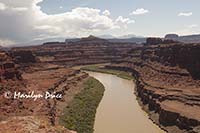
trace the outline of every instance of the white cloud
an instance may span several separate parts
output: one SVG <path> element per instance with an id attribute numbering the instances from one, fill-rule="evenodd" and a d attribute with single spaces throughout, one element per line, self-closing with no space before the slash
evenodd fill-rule
<path id="1" fill-rule="evenodd" d="M 196 28 L 199 26 L 196 24 L 193 24 L 189 25 L 185 25 L 183 28 L 173 32 L 174 33 L 176 33 L 180 35 L 186 35 L 199 34 L 200 32 L 199 28 Z"/>
<path id="2" fill-rule="evenodd" d="M 116 22 L 122 23 L 126 24 L 135 23 L 135 21 L 130 19 L 131 18 L 124 18 L 121 16 L 119 16 L 116 20 Z"/>
<path id="3" fill-rule="evenodd" d="M 61 6 L 58 8 L 63 9 L 63 7 Z"/>
<path id="4" fill-rule="evenodd" d="M 103 10 L 103 15 L 107 16 L 111 16 L 109 15 L 111 14 L 109 10 L 105 10 L 104 12 Z"/>
<path id="5" fill-rule="evenodd" d="M 129 14 L 132 15 L 142 15 L 148 13 L 149 13 L 149 11 L 143 8 L 139 8 L 137 9 L 131 13 Z"/>
<path id="6" fill-rule="evenodd" d="M 23 11 L 27 11 L 29 9 L 25 7 L 17 7 L 15 8 L 11 8 L 11 10 L 16 11 L 20 11 L 18 12 Z"/>
<path id="7" fill-rule="evenodd" d="M 0 38 L 0 46 L 7 47 L 7 46 L 11 46 L 15 43 L 13 41 L 9 40 L 1 40 Z"/>
<path id="8" fill-rule="evenodd" d="M 3 10 L 1 11 L 6 10 L 20 11 L 25 11 L 29 9 L 26 7 L 17 7 L 9 6 L 5 4 L 0 2 L 0 10 Z"/>
<path id="9" fill-rule="evenodd" d="M 183 16 L 187 17 L 192 16 L 193 13 L 191 12 L 182 12 L 177 15 L 179 16 Z"/>
<path id="10" fill-rule="evenodd" d="M 0 11 L 3 10 L 7 9 L 6 8 L 5 4 L 0 2 Z"/>
<path id="11" fill-rule="evenodd" d="M 195 28 L 199 26 L 196 24 L 191 24 L 193 25 L 188 25 L 188 28 Z"/>
<path id="12" fill-rule="evenodd" d="M 98 9 L 83 7 L 79 7 L 75 8 L 70 11 L 63 13 L 51 15 L 46 14 L 42 11 L 40 6 L 37 5 L 44 0 L 17 0 L 10 2 L 7 0 L 1 0 L 0 9 L 0 40 L 11 40 L 17 43 L 23 43 L 28 42 L 33 40 L 50 38 L 59 37 L 59 38 L 72 37 L 86 36 L 89 34 L 95 34 L 95 33 L 116 28 L 124 28 L 127 24 L 134 23 L 134 21 L 128 18 L 124 18 L 121 16 L 114 20 L 109 17 L 110 13 L 108 10 L 102 11 Z"/>
<path id="13" fill-rule="evenodd" d="M 115 21 L 116 24 L 122 27 L 127 28 L 127 25 L 130 24 L 135 23 L 135 21 L 130 19 L 131 18 L 125 18 L 121 16 L 119 16 Z"/>
<path id="14" fill-rule="evenodd" d="M 200 29 L 199 28 L 195 28 L 199 26 L 197 24 L 193 24 L 191 25 L 187 25 L 183 27 L 181 27 L 183 28 L 176 31 L 171 32 L 173 33 L 176 33 L 180 35 L 186 35 L 199 34 L 200 33 Z"/>

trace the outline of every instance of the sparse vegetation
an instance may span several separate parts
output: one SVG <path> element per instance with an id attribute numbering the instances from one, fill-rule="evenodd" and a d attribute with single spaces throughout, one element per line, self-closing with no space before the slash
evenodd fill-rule
<path id="1" fill-rule="evenodd" d="M 80 93 L 75 96 L 73 100 L 64 110 L 64 114 L 60 119 L 60 124 L 71 130 L 74 130 L 78 132 L 79 133 L 92 133 L 93 131 L 93 127 L 95 118 L 96 110 L 103 96 L 104 90 L 104 86 L 97 80 L 93 78 L 89 78 L 84 84 L 83 86 L 84 88 Z"/>
<path id="2" fill-rule="evenodd" d="M 121 78 L 131 80 L 133 79 L 133 76 L 129 73 L 124 71 L 114 70 L 108 69 L 93 65 L 94 66 L 90 66 L 82 67 L 81 70 L 91 71 L 105 73 L 115 75 Z"/>

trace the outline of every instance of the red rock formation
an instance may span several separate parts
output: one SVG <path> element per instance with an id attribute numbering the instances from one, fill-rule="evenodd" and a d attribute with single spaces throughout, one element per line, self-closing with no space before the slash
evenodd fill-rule
<path id="1" fill-rule="evenodd" d="M 22 63 L 36 63 L 37 61 L 36 57 L 35 57 L 31 51 L 20 50 L 18 51 L 12 51 L 12 53 L 11 53 L 13 57 L 14 59 L 15 57 L 15 62 L 19 64 Z"/>
<path id="2" fill-rule="evenodd" d="M 36 64 L 35 66 L 31 66 L 32 71 L 27 74 L 29 78 L 27 78 L 28 84 L 33 86 L 37 83 L 42 89 L 54 83 L 55 77 L 61 79 L 60 75 L 67 72 L 59 70 L 55 73 L 51 73 L 61 67 L 69 67 L 79 65 L 103 63 L 114 63 L 106 67 L 112 69 L 119 69 L 125 71 L 130 71 L 136 79 L 136 84 L 137 86 L 136 91 L 142 102 L 152 114 L 156 113 L 159 117 L 157 118 L 152 116 L 162 127 L 172 133 L 177 131 L 182 132 L 200 132 L 200 130 L 196 127 L 200 126 L 200 89 L 199 91 L 200 83 L 199 76 L 200 72 L 199 68 L 200 68 L 199 64 L 200 59 L 199 55 L 200 51 L 200 44 L 185 44 L 175 43 L 171 41 L 167 41 L 165 42 L 159 39 L 149 39 L 149 45 L 145 46 L 126 43 L 110 43 L 103 40 L 99 41 L 95 37 L 90 37 L 77 42 L 71 43 L 66 45 L 62 44 L 54 45 L 46 45 L 22 48 L 17 48 L 13 51 L 30 51 L 42 62 Z M 51 115 L 51 119 L 52 123 L 55 123 L 55 105 L 49 111 Z M 65 84 L 62 79 L 49 90 L 57 89 L 62 92 L 64 91 L 58 89 L 59 84 Z M 72 86 L 78 83 L 78 79 L 74 81 L 69 79 Z M 170 128 L 176 126 L 179 128 L 173 131 Z M 158 45 L 162 42 L 167 43 L 171 44 L 166 44 Z M 65 91 L 70 88 L 64 87 Z M 27 59 L 23 59 L 22 62 L 26 61 Z M 150 45 L 155 44 L 157 45 Z"/>
<path id="3" fill-rule="evenodd" d="M 200 77 L 200 55 L 198 54 L 200 51 L 200 45 L 192 44 L 177 44 L 173 45 L 170 45 L 166 47 L 167 46 L 161 46 L 156 48 L 152 51 L 154 54 L 153 56 L 157 61 L 166 65 L 173 66 L 179 66 L 179 67 L 187 69 L 191 75 L 194 79 L 199 79 Z M 146 56 L 147 60 L 149 59 L 152 60 L 152 56 Z M 146 49 L 145 51 L 147 51 Z"/>
<path id="4" fill-rule="evenodd" d="M 162 39 L 160 38 L 147 38 L 146 41 L 146 45 L 154 45 L 161 44 L 162 43 Z"/>
<path id="5" fill-rule="evenodd" d="M 9 54 L 5 52 L 1 52 L 0 55 L 0 62 L 1 60 L 0 65 L 0 81 L 4 79 L 21 79 L 21 75 L 19 71 L 17 69 L 14 62 L 13 63 L 13 59 L 10 55 L 9 57 Z"/>
<path id="6" fill-rule="evenodd" d="M 169 39 L 172 40 L 170 39 L 174 40 L 178 39 L 179 35 L 175 34 L 167 34 L 165 37 L 165 39 Z"/>
<path id="7" fill-rule="evenodd" d="M 155 38 L 147 38 L 146 41 L 146 45 L 152 45 L 165 44 L 177 43 L 179 42 L 171 39 L 167 39 Z"/>
<path id="8" fill-rule="evenodd" d="M 147 47 L 136 49 L 132 49 L 127 57 L 123 61 L 107 66 L 108 69 L 117 69 L 132 72 L 136 80 L 137 89 L 136 87 L 137 94 L 140 98 L 142 102 L 145 107 L 147 106 L 147 110 L 151 111 L 150 115 L 152 119 L 153 119 L 165 129 L 172 133 L 175 132 L 192 132 L 196 133 L 200 132 L 199 128 L 200 124 L 200 93 L 199 89 L 200 85 L 200 81 L 198 77 L 200 71 L 199 62 L 199 58 L 198 53 L 200 49 L 200 44 L 170 44 L 166 45 L 162 44 L 162 45 L 149 46 Z M 158 118 L 154 116 L 152 112 L 159 114 Z M 177 125 L 178 129 L 173 127 Z"/>

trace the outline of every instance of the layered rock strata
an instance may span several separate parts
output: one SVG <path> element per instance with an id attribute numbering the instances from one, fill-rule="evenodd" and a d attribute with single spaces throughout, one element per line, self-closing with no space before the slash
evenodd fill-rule
<path id="1" fill-rule="evenodd" d="M 196 133 L 200 132 L 199 128 L 200 124 L 200 83 L 199 77 L 198 77 L 200 70 L 198 66 L 200 59 L 197 53 L 200 50 L 199 45 L 195 44 L 182 45 L 184 44 L 169 44 L 167 45 L 157 45 L 145 47 L 138 49 L 132 49 L 127 57 L 120 61 L 113 62 L 113 64 L 105 67 L 111 69 L 117 69 L 131 72 L 136 79 L 136 84 L 137 86 L 136 91 L 138 96 L 142 102 L 142 106 L 146 106 L 151 118 L 158 124 L 162 126 L 166 130 L 170 132 L 196 132 Z M 157 118 L 155 114 L 159 114 Z"/>

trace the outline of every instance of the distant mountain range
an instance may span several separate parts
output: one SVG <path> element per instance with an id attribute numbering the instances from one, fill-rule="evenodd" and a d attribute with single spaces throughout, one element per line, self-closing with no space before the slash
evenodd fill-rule
<path id="1" fill-rule="evenodd" d="M 130 34 L 119 36 L 115 36 L 108 34 L 104 34 L 106 35 L 101 35 L 97 36 L 97 37 L 105 39 L 124 39 L 137 38 L 145 38 L 142 36 L 137 36 L 134 34 Z"/>
<path id="2" fill-rule="evenodd" d="M 146 42 L 146 38 L 134 37 L 131 38 L 123 39 L 118 38 L 108 39 L 106 39 L 110 42 L 115 42 L 128 43 L 139 43 L 137 44 L 145 43 Z"/>
<path id="3" fill-rule="evenodd" d="M 1 46 L 0 47 L 0 51 L 7 51 L 9 48 Z"/>
<path id="4" fill-rule="evenodd" d="M 137 44 L 145 43 L 147 37 L 137 36 L 133 34 L 130 34 L 116 37 L 112 35 L 106 34 L 108 35 L 102 35 L 96 36 L 99 38 L 108 40 L 109 42 L 113 42 L 130 43 L 139 43 Z M 193 35 L 181 36 L 180 36 L 176 34 L 168 34 L 162 39 L 168 39 L 177 41 L 185 43 L 200 43 L 200 34 Z M 27 43 L 12 45 L 15 46 L 22 46 L 33 45 L 37 45 L 41 44 L 45 42 L 63 42 L 64 38 L 49 38 L 51 39 L 47 39 L 34 41 Z M 81 40 L 81 38 L 69 38 L 65 39 L 65 41 L 66 43 L 71 42 L 77 42 Z M 0 49 L 5 49 L 4 47 L 0 46 Z"/>
<path id="5" fill-rule="evenodd" d="M 130 43 L 139 43 L 137 44 L 145 43 L 147 37 L 143 37 L 132 35 L 134 34 L 128 34 L 130 35 L 118 36 L 120 37 L 115 37 L 111 35 L 101 35 L 97 37 L 108 40 L 109 42 L 113 42 Z M 200 43 L 200 34 L 195 35 L 181 36 L 180 36 L 176 34 L 168 34 L 162 39 L 168 39 L 181 42 L 186 43 Z M 75 39 L 66 39 L 66 42 L 74 42 L 82 40 L 79 38 L 73 38 Z"/>
<path id="6" fill-rule="evenodd" d="M 137 36 L 133 34 L 128 34 L 126 35 L 115 37 L 111 35 L 106 35 L 106 38 L 104 35 L 105 38 L 103 39 L 106 39 L 111 42 L 115 42 L 128 43 L 140 43 L 138 44 L 145 43 L 146 42 L 146 38 L 141 36 Z M 102 37 L 104 36 L 99 36 Z"/>
<path id="7" fill-rule="evenodd" d="M 165 39 L 169 39 L 181 42 L 188 43 L 200 43 L 200 34 L 193 35 L 181 36 L 180 36 L 176 34 L 167 34 L 165 37 Z"/>
<path id="8" fill-rule="evenodd" d="M 117 38 L 115 36 L 108 34 L 104 34 L 106 35 L 100 35 L 97 37 L 105 39 Z"/>
<path id="9" fill-rule="evenodd" d="M 130 34 L 128 35 L 116 37 L 111 35 L 101 35 L 96 37 L 100 38 L 105 39 L 109 41 L 110 42 L 114 42 L 129 43 L 144 43 L 146 42 L 146 38 L 144 37 L 140 37 Z M 74 38 L 70 39 L 66 39 L 65 42 L 76 42 L 81 40 L 81 38 Z"/>

